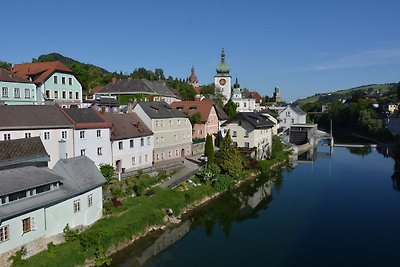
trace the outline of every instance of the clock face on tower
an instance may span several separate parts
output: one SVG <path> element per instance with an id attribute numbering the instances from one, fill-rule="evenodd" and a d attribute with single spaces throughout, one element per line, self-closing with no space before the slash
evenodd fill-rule
<path id="1" fill-rule="evenodd" d="M 226 80 L 224 79 L 220 79 L 219 82 L 220 85 L 222 86 L 226 84 Z"/>

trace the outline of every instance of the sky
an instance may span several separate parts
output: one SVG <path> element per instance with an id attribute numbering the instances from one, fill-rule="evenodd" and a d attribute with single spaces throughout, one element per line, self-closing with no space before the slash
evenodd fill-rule
<path id="1" fill-rule="evenodd" d="M 162 68 L 166 76 L 186 78 L 190 75 L 190 70 L 193 65 L 201 85 L 214 82 L 215 69 L 220 60 L 220 52 L 224 47 L 233 82 L 237 77 L 242 88 L 257 91 L 262 95 L 272 96 L 275 87 L 279 87 L 283 99 L 288 102 L 309 96 L 367 84 L 400 82 L 400 1 L 394 0 L 205 0 L 198 1 L 166 0 L 135 1 L 131 0 L 70 0 L 66 1 L 48 0 L 21 0 L 17 1 L 1 1 L 0 8 L 3 24 L 0 37 L 0 60 L 15 64 L 29 62 L 43 54 L 56 52 L 84 63 L 90 63 L 106 69 L 129 74 L 136 68 L 143 67 L 149 69 Z"/>

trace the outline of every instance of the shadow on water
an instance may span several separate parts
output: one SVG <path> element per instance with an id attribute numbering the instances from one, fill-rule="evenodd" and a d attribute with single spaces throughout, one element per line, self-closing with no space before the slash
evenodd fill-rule
<path id="1" fill-rule="evenodd" d="M 261 175 L 256 179 L 244 183 L 239 187 L 222 194 L 218 197 L 210 202 L 195 209 L 182 216 L 182 222 L 178 225 L 162 230 L 155 231 L 136 241 L 131 245 L 112 256 L 111 266 L 117 266 L 121 267 L 130 266 L 143 266 L 152 258 L 169 247 L 182 238 L 192 229 L 204 228 L 205 232 L 207 236 L 212 236 L 215 226 L 221 226 L 226 237 L 230 235 L 233 223 L 251 219 L 257 218 L 259 211 L 267 208 L 272 199 L 272 188 L 278 192 L 283 182 L 282 171 L 276 171 L 267 175 Z M 286 171 L 290 171 L 289 167 Z"/>

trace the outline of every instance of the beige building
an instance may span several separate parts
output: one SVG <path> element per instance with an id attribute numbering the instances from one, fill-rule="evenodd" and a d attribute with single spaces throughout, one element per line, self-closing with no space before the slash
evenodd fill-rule
<path id="1" fill-rule="evenodd" d="M 171 161 L 181 160 L 183 157 L 192 155 L 192 126 L 187 115 L 186 115 L 180 110 L 174 109 L 164 102 L 139 102 L 134 106 L 133 110 L 150 129 L 154 134 L 154 145 L 153 160 L 154 164 L 166 163 Z"/>
<path id="2" fill-rule="evenodd" d="M 245 149 L 255 149 L 256 154 L 258 159 L 262 159 L 266 158 L 270 151 L 271 153 L 272 143 L 272 135 L 273 137 L 272 129 L 275 124 L 267 118 L 258 113 L 250 112 L 241 112 L 243 113 L 238 113 L 233 117 L 222 124 L 225 134 L 229 129 L 232 139 L 232 140 L 237 147 Z"/>

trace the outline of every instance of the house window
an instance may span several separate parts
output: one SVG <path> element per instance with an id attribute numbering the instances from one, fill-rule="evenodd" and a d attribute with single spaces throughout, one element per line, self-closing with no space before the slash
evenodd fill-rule
<path id="1" fill-rule="evenodd" d="M 290 117 L 290 111 L 287 111 L 286 113 L 286 117 Z"/>
<path id="2" fill-rule="evenodd" d="M 186 126 L 188 124 L 188 120 L 186 118 L 185 123 Z"/>
<path id="3" fill-rule="evenodd" d="M 202 133 L 202 129 L 201 128 L 198 132 L 199 135 L 202 135 L 203 131 Z"/>
<path id="4" fill-rule="evenodd" d="M 160 124 L 162 128 L 163 126 L 164 128 L 164 121 L 162 119 Z"/>
<path id="5" fill-rule="evenodd" d="M 62 94 L 62 98 L 65 99 L 66 99 L 66 91 L 63 91 Z"/>
<path id="6" fill-rule="evenodd" d="M 29 217 L 22 220 L 23 229 L 23 233 L 26 233 L 31 231 L 32 229 L 31 218 Z"/>
<path id="7" fill-rule="evenodd" d="M 3 97 L 7 98 L 8 96 L 8 88 L 6 87 L 2 87 L 2 97 Z"/>
<path id="8" fill-rule="evenodd" d="M 178 150 L 176 148 L 175 152 L 175 156 L 178 156 Z"/>
<path id="9" fill-rule="evenodd" d="M 97 132 L 97 137 L 101 137 L 101 130 L 97 130 L 97 131 L 96 134 Z"/>
<path id="10" fill-rule="evenodd" d="M 130 148 L 133 148 L 134 146 L 134 141 L 132 138 L 130 141 Z"/>
<path id="11" fill-rule="evenodd" d="M 80 131 L 80 139 L 84 139 L 85 137 L 85 131 Z"/>
<path id="12" fill-rule="evenodd" d="M 241 126 L 242 122 L 241 124 L 241 121 L 238 121 L 238 126 Z"/>
<path id="13" fill-rule="evenodd" d="M 76 97 L 74 98 L 79 99 L 79 92 L 76 92 Z"/>
<path id="14" fill-rule="evenodd" d="M 20 89 L 18 88 L 14 88 L 14 98 L 20 98 Z"/>
<path id="15" fill-rule="evenodd" d="M 164 152 L 162 152 L 161 155 L 161 159 L 164 160 Z"/>
<path id="16" fill-rule="evenodd" d="M 54 76 L 53 79 L 54 84 L 58 84 L 58 77 L 56 76 Z"/>
<path id="17" fill-rule="evenodd" d="M 155 121 L 155 126 L 158 127 L 159 125 L 158 120 Z"/>
<path id="18" fill-rule="evenodd" d="M 54 98 L 57 99 L 58 99 L 58 91 L 54 91 Z"/>
<path id="19" fill-rule="evenodd" d="M 170 150 L 169 152 L 169 156 L 171 159 L 172 155 L 172 152 Z"/>
<path id="20" fill-rule="evenodd" d="M 27 89 L 26 87 L 25 92 L 25 98 L 30 98 L 30 89 Z"/>
<path id="21" fill-rule="evenodd" d="M 148 162 L 148 155 L 146 153 L 145 158 L 145 162 Z"/>
<path id="22" fill-rule="evenodd" d="M 30 138 L 31 137 L 31 133 L 29 132 L 27 133 L 25 133 L 25 138 Z"/>
<path id="23" fill-rule="evenodd" d="M 245 148 L 249 148 L 249 142 L 245 142 L 244 144 Z"/>
<path id="24" fill-rule="evenodd" d="M 144 138 L 142 138 L 140 139 L 141 145 L 142 146 L 144 146 Z"/>
<path id="25" fill-rule="evenodd" d="M 44 132 L 44 140 L 49 140 L 50 138 L 50 132 Z"/>
<path id="26" fill-rule="evenodd" d="M 74 212 L 75 213 L 79 212 L 80 210 L 80 200 L 78 199 L 79 200 L 75 200 L 73 204 Z"/>
<path id="27" fill-rule="evenodd" d="M 237 137 L 237 131 L 233 131 L 232 137 Z"/>
<path id="28" fill-rule="evenodd" d="M 69 85 L 72 85 L 72 78 L 69 78 Z"/>
<path id="29" fill-rule="evenodd" d="M 81 156 L 84 156 L 86 151 L 85 149 L 81 149 Z"/>
<path id="30" fill-rule="evenodd" d="M 151 139 L 150 141 L 150 137 L 147 137 L 147 145 L 150 145 Z"/>
<path id="31" fill-rule="evenodd" d="M 143 163 L 142 162 L 142 156 L 139 156 L 139 164 Z"/>
<path id="32" fill-rule="evenodd" d="M 98 155 L 102 155 L 102 147 L 98 147 L 97 149 L 97 153 Z"/>
<path id="33" fill-rule="evenodd" d="M 286 117 L 284 120 L 284 123 L 286 123 Z"/>
<path id="34" fill-rule="evenodd" d="M 4 134 L 4 140 L 11 140 L 11 134 L 7 133 L 9 134 Z"/>
<path id="35" fill-rule="evenodd" d="M 62 139 L 67 139 L 67 131 L 63 131 L 61 132 L 62 136 Z"/>
<path id="36" fill-rule="evenodd" d="M 247 138 L 249 137 L 249 132 L 247 131 L 245 131 L 244 137 Z"/>
<path id="37" fill-rule="evenodd" d="M 177 135 L 174 135 L 174 141 L 178 140 L 177 139 Z"/>
<path id="38" fill-rule="evenodd" d="M 119 142 L 118 143 L 119 150 L 123 150 L 123 142 L 121 141 Z"/>
<path id="39" fill-rule="evenodd" d="M 172 120 L 169 120 L 169 126 L 172 126 Z"/>
<path id="40" fill-rule="evenodd" d="M 294 119 L 291 120 L 293 124 L 295 121 Z"/>
<path id="41" fill-rule="evenodd" d="M 48 99 L 50 99 L 50 90 L 46 90 L 45 93 L 45 97 Z"/>
<path id="42" fill-rule="evenodd" d="M 179 125 L 181 125 L 181 123 L 179 119 L 177 121 L 178 126 Z"/>
<path id="43" fill-rule="evenodd" d="M 1 227 L 0 228 L 0 243 L 5 241 L 9 240 L 9 232 L 8 225 L 5 226 Z"/>
<path id="44" fill-rule="evenodd" d="M 93 195 L 91 194 L 89 195 L 88 196 L 88 207 L 91 207 L 93 204 Z"/>
<path id="45" fill-rule="evenodd" d="M 156 160 L 159 160 L 159 154 L 157 152 L 156 156 Z"/>
<path id="46" fill-rule="evenodd" d="M 164 142 L 164 137 L 161 137 L 161 142 Z"/>
<path id="47" fill-rule="evenodd" d="M 159 143 L 159 137 L 156 137 L 156 143 Z"/>
<path id="48" fill-rule="evenodd" d="M 132 157 L 132 165 L 135 165 L 136 163 L 136 157 Z"/>
<path id="49" fill-rule="evenodd" d="M 72 92 L 69 92 L 69 99 L 70 99 L 74 98 L 71 96 L 73 96 Z"/>
<path id="50" fill-rule="evenodd" d="M 62 81 L 61 79 L 63 85 L 64 83 L 65 85 L 65 77 L 62 77 Z"/>

